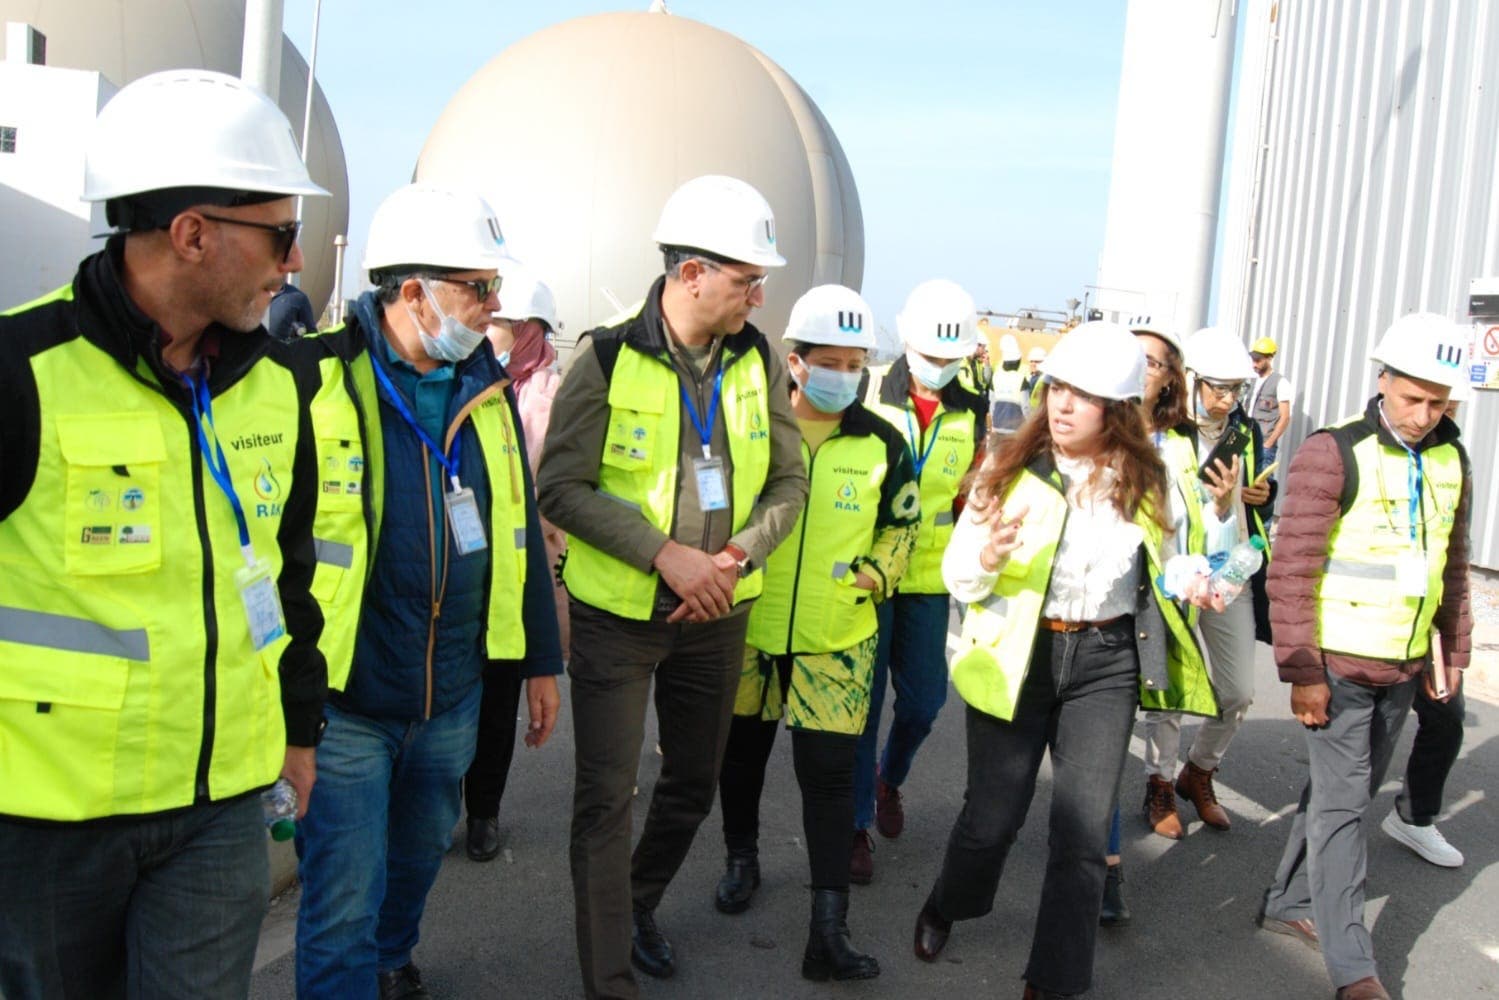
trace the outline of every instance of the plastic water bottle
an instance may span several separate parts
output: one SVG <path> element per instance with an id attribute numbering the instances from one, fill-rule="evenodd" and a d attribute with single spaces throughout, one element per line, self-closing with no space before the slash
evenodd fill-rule
<path id="1" fill-rule="evenodd" d="M 296 788 L 284 777 L 278 779 L 272 787 L 261 793 L 261 798 L 263 817 L 268 833 L 272 840 L 282 842 L 292 838 L 296 828 L 295 820 L 298 803 Z"/>
<path id="2" fill-rule="evenodd" d="M 1240 543 L 1231 550 L 1227 559 L 1212 575 L 1210 583 L 1214 595 L 1222 598 L 1226 605 L 1236 599 L 1262 565 L 1264 558 L 1265 541 L 1260 535 L 1253 535 L 1245 542 Z"/>

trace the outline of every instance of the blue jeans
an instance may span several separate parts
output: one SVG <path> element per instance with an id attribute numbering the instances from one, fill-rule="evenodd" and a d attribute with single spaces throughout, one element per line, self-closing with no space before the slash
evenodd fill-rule
<path id="1" fill-rule="evenodd" d="M 930 732 L 948 693 L 947 638 L 949 595 L 897 594 L 878 608 L 879 638 L 871 688 L 868 721 L 858 744 L 854 775 L 855 829 L 867 829 L 873 824 L 875 812 L 875 755 L 887 675 L 893 684 L 896 695 L 891 726 L 879 766 L 879 775 L 887 784 L 898 788 L 907 777 L 918 748 Z"/>
<path id="2" fill-rule="evenodd" d="M 307 815 L 299 825 L 296 840 L 302 889 L 296 937 L 296 979 L 299 998 L 376 998 L 378 973 L 401 968 L 410 961 L 427 895 L 436 878 L 461 810 L 460 784 L 474 754 L 482 687 L 477 683 L 458 705 L 426 721 L 405 722 L 370 718 L 327 705 L 328 725 L 318 751 L 318 776 Z"/>
<path id="3" fill-rule="evenodd" d="M 248 994 L 258 935 L 269 892 L 267 841 L 258 794 L 222 803 L 194 807 L 161 816 L 116 819 L 100 823 L 39 826 L 0 821 L 0 994 L 13 1000 L 148 998 L 243 998 Z"/>

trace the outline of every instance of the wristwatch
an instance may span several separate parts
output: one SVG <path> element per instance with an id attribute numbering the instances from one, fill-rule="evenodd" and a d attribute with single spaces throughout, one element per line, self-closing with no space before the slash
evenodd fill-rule
<path id="1" fill-rule="evenodd" d="M 745 551 L 740 547 L 732 543 L 726 543 L 723 550 L 728 553 L 735 559 L 738 569 L 738 577 L 742 579 L 748 576 L 755 568 Z"/>

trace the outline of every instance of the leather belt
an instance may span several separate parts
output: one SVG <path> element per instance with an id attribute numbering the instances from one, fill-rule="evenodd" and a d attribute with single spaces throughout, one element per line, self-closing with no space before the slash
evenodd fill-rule
<path id="1" fill-rule="evenodd" d="M 1080 632 L 1092 628 L 1101 628 L 1121 622 L 1130 617 L 1126 614 L 1121 614 L 1108 619 L 1089 621 L 1070 622 L 1042 617 L 1038 622 L 1041 628 L 1055 632 L 1066 633 Z"/>

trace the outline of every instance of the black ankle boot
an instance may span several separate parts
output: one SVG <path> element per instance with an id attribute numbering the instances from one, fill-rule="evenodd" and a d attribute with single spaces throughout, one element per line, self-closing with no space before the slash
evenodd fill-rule
<path id="1" fill-rule="evenodd" d="M 718 884 L 715 897 L 715 906 L 721 912 L 727 914 L 741 913 L 749 907 L 755 891 L 760 886 L 760 873 L 756 848 L 740 849 L 730 848 L 726 857 L 726 870 Z"/>
<path id="2" fill-rule="evenodd" d="M 1121 863 L 1108 866 L 1099 921 L 1103 927 L 1117 927 L 1127 925 L 1131 918 L 1131 913 L 1123 897 L 1122 888 L 1124 881 Z"/>
<path id="3" fill-rule="evenodd" d="M 805 950 L 802 971 L 803 977 L 815 981 L 869 979 L 880 975 L 879 963 L 873 958 L 854 949 L 849 942 L 850 933 L 846 921 L 848 902 L 848 890 L 814 889 L 812 893 L 812 910 L 809 937 Z"/>

